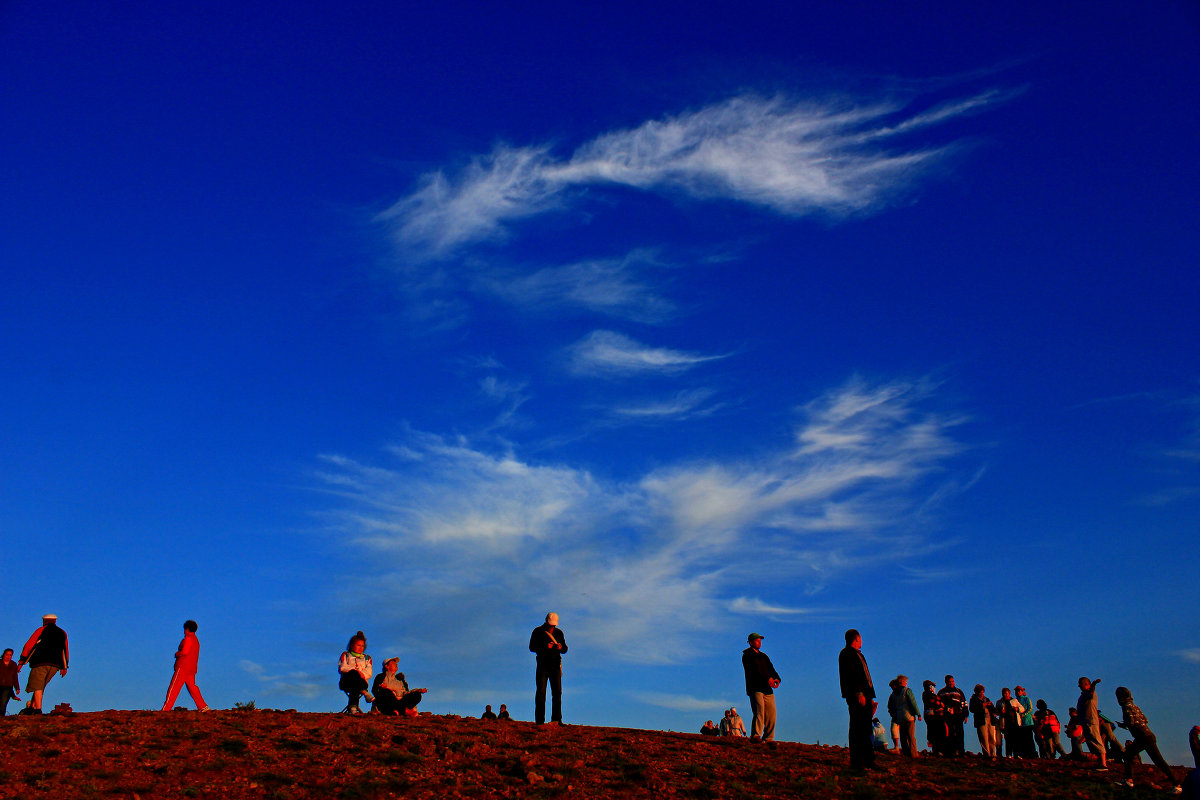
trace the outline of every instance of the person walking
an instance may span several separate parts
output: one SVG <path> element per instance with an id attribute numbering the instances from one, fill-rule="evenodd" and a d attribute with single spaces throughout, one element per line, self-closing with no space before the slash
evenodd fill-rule
<path id="1" fill-rule="evenodd" d="M 1034 715 L 1039 743 L 1039 752 L 1043 757 L 1052 759 L 1056 757 L 1066 758 L 1067 754 L 1062 745 L 1059 737 L 1061 729 L 1061 724 L 1054 711 L 1048 708 L 1046 701 L 1039 698 L 1036 702 L 1036 710 Z"/>
<path id="2" fill-rule="evenodd" d="M 551 723 L 562 725 L 561 695 L 562 691 L 562 666 L 561 657 L 568 650 L 563 631 L 558 626 L 559 617 L 555 612 L 546 613 L 544 624 L 534 629 L 530 635 L 529 650 L 536 655 L 535 723 L 541 725 L 545 723 L 545 704 L 547 682 L 550 686 L 552 699 Z"/>
<path id="3" fill-rule="evenodd" d="M 1163 774 L 1167 777 L 1168 785 L 1173 785 L 1175 794 L 1182 793 L 1182 787 L 1176 784 L 1173 772 L 1160 752 L 1156 742 L 1156 736 L 1149 728 L 1147 719 L 1139 707 L 1134 703 L 1130 690 L 1122 685 L 1114 691 L 1122 710 L 1123 720 L 1117 725 L 1128 730 L 1135 737 L 1124 749 L 1125 786 L 1133 787 L 1133 763 L 1138 753 L 1144 751 Z"/>
<path id="4" fill-rule="evenodd" d="M 199 711 L 206 712 L 210 710 L 195 682 L 198 668 L 199 644 L 196 635 L 198 624 L 193 620 L 187 620 L 183 625 L 184 634 L 175 654 L 174 672 L 169 685 L 162 711 L 171 710 L 182 687 L 186 686 Z"/>
<path id="5" fill-rule="evenodd" d="M 780 686 L 781 680 L 770 659 L 766 654 L 761 652 L 762 634 L 752 633 L 747 636 L 748 647 L 742 652 L 742 664 L 744 669 L 746 692 L 749 698 L 753 712 L 750 741 L 754 742 L 765 741 L 773 741 L 776 721 L 776 711 L 774 689 Z"/>
<path id="6" fill-rule="evenodd" d="M 26 708 L 20 713 L 41 714 L 44 691 L 47 685 L 57 672 L 65 678 L 69 667 L 68 637 L 65 631 L 57 625 L 57 615 L 47 614 L 42 617 L 42 626 L 35 630 L 24 645 L 18 665 L 18 672 L 27 662 L 31 667 L 25 690 L 31 695 Z"/>
<path id="7" fill-rule="evenodd" d="M 879 704 L 874 701 L 875 692 L 865 657 L 861 653 L 862 637 L 857 629 L 848 629 L 844 635 L 846 646 L 840 651 L 838 661 L 841 693 L 848 705 L 849 727 L 848 731 L 850 763 L 852 769 L 877 769 L 873 744 L 873 716 Z"/>

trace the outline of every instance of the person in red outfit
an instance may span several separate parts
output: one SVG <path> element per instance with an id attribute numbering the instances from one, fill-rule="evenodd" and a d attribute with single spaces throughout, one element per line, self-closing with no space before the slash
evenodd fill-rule
<path id="1" fill-rule="evenodd" d="M 206 712 L 210 710 L 204 700 L 195 680 L 198 665 L 199 645 L 196 633 L 198 626 L 194 620 L 187 620 L 184 624 L 184 635 L 175 654 L 174 671 L 162 710 L 167 711 L 172 709 L 182 687 L 186 685 L 199 711 Z"/>

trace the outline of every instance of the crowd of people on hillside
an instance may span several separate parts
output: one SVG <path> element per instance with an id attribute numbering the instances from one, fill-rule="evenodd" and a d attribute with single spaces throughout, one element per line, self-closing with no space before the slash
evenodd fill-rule
<path id="1" fill-rule="evenodd" d="M 1128 688 L 1120 686 L 1115 691 L 1122 719 L 1114 722 L 1098 711 L 1097 678 L 1079 677 L 1077 705 L 1070 708 L 1065 727 L 1043 699 L 1032 700 L 1022 685 L 1002 688 L 998 701 L 988 698 L 985 685 L 976 684 L 969 698 L 948 673 L 940 690 L 932 680 L 924 680 L 919 703 L 906 674 L 889 681 L 890 692 L 885 702 L 893 751 L 913 760 L 923 757 L 917 745 L 916 722 L 924 721 L 929 755 L 952 759 L 966 755 L 965 728 L 968 719 L 975 730 L 981 756 L 991 758 L 1086 760 L 1085 747 L 1097 758 L 1096 770 L 1107 771 L 1109 760 L 1124 763 L 1124 784 L 1133 787 L 1133 767 L 1143 752 L 1172 785 L 1174 774 L 1158 748 L 1156 736 Z M 358 630 L 349 640 L 338 661 L 339 689 L 348 696 L 344 714 L 363 714 L 362 701 L 369 703 L 371 714 L 418 717 L 416 709 L 427 689 L 410 687 L 396 656 L 383 661 L 383 671 L 375 675 L 364 632 Z M 879 704 L 857 629 L 845 631 L 846 645 L 838 656 L 839 680 L 849 715 L 850 767 L 865 770 L 877 769 L 875 750 L 887 748 L 887 728 L 876 715 Z M 0 652 L 0 716 L 6 715 L 10 699 L 20 700 L 19 673 L 26 664 L 30 669 L 25 690 L 31 695 L 20 714 L 41 714 L 45 688 L 55 675 L 66 676 L 69 666 L 68 638 L 54 614 L 46 614 L 14 662 L 12 648 Z M 748 740 L 773 745 L 776 717 L 774 691 L 783 683 L 770 658 L 761 649 L 763 635 L 751 632 L 742 655 L 746 691 L 753 712 Z M 551 722 L 562 725 L 561 691 L 562 659 L 568 648 L 556 614 L 551 611 L 530 636 L 529 650 L 537 656 L 535 722 L 544 725 L 547 684 L 553 697 Z M 210 711 L 196 683 L 199 653 L 196 621 L 186 620 L 163 710 L 171 709 L 182 688 L 186 687 L 200 712 Z M 747 728 L 735 708 L 728 708 L 718 725 L 708 719 L 699 733 L 710 736 L 747 737 Z M 1183 785 L 1173 785 L 1172 792 L 1200 800 L 1200 725 L 1190 731 L 1189 742 L 1198 767 Z M 481 720 L 511 720 L 506 704 L 496 714 L 487 704 Z M 1126 730 L 1129 737 L 1122 745 L 1114 728 Z M 1062 746 L 1061 733 L 1071 742 L 1070 753 Z"/>

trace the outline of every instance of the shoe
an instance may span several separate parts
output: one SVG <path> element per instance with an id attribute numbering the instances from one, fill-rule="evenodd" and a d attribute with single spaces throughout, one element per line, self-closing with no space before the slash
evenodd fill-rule
<path id="1" fill-rule="evenodd" d="M 363 690 L 362 695 L 369 703 L 375 703 L 375 698 L 368 692 Z"/>
<path id="2" fill-rule="evenodd" d="M 407 708 L 404 712 L 406 717 L 414 718 L 419 717 L 419 712 L 414 708 Z"/>
<path id="3" fill-rule="evenodd" d="M 1131 779 L 1126 779 L 1122 781 L 1118 781 L 1117 785 L 1123 786 L 1129 788 L 1134 788 L 1134 781 Z"/>
<path id="4" fill-rule="evenodd" d="M 1177 795 L 1182 794 L 1182 785 L 1176 785 L 1171 791 L 1172 794 Z"/>
<path id="5" fill-rule="evenodd" d="M 210 707 L 206 706 L 197 710 L 201 712 L 206 713 L 213 711 Z"/>
<path id="6" fill-rule="evenodd" d="M 1097 767 L 1095 771 L 1100 772 L 1108 772 L 1108 768 L 1105 766 L 1099 766 L 1101 767 Z"/>

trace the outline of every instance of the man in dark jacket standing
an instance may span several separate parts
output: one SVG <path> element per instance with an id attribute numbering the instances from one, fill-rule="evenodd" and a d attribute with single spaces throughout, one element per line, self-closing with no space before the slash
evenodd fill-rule
<path id="1" fill-rule="evenodd" d="M 872 720 L 878 704 L 874 702 L 875 692 L 865 658 L 861 652 L 862 637 L 856 629 L 850 629 L 845 632 L 846 647 L 840 652 L 838 661 L 841 693 L 848 705 L 850 767 L 856 769 L 876 769 L 873 742 Z"/>
<path id="2" fill-rule="evenodd" d="M 558 615 L 552 611 L 546 615 L 544 624 L 534 629 L 530 637 L 529 650 L 536 655 L 537 671 L 536 669 L 535 722 L 540 725 L 545 723 L 545 702 L 547 680 L 550 684 L 552 697 L 551 722 L 562 725 L 561 700 L 561 678 L 562 674 L 561 657 L 568 650 L 563 632 L 557 627 Z"/>
<path id="3" fill-rule="evenodd" d="M 763 741 L 773 741 L 776 718 L 776 709 L 772 690 L 780 685 L 781 680 L 768 656 L 761 652 L 761 642 L 764 637 L 756 633 L 750 633 L 747 639 L 749 646 L 742 652 L 742 662 L 745 674 L 746 692 L 750 700 L 753 714 L 750 740 L 754 742 Z"/>
<path id="4" fill-rule="evenodd" d="M 65 677 L 69 663 L 68 641 L 66 632 L 57 626 L 57 615 L 48 614 L 43 617 L 43 624 L 29 638 L 22 651 L 18 666 L 18 672 L 27 662 L 31 667 L 26 688 L 31 696 L 27 707 L 23 713 L 41 714 L 44 689 L 56 672 Z"/>
<path id="5" fill-rule="evenodd" d="M 947 728 L 946 750 L 945 755 L 952 757 L 960 757 L 965 755 L 964 724 L 969 712 L 965 694 L 956 685 L 954 676 L 945 674 L 945 686 L 938 692 L 938 696 L 945 708 L 945 717 Z"/>

